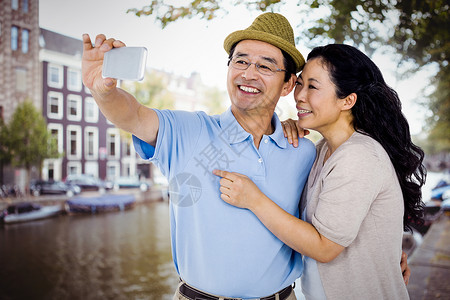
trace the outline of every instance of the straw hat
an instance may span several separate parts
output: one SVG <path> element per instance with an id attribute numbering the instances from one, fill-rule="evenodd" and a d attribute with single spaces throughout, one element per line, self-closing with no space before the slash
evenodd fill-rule
<path id="1" fill-rule="evenodd" d="M 296 66 L 296 72 L 301 71 L 305 63 L 305 61 L 302 55 L 297 49 L 295 45 L 293 30 L 288 20 L 280 14 L 271 12 L 259 15 L 247 29 L 236 31 L 227 36 L 224 42 L 224 49 L 229 54 L 233 45 L 238 42 L 244 40 L 257 40 L 269 43 L 284 51 L 291 56 Z"/>

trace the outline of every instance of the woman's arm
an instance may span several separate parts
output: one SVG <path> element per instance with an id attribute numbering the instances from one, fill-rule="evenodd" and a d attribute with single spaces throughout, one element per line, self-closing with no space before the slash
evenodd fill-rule
<path id="1" fill-rule="evenodd" d="M 268 229 L 283 242 L 294 250 L 314 259 L 320 262 L 330 262 L 335 258 L 343 251 L 344 247 L 330 240 L 323 236 L 315 229 L 313 225 L 295 217 L 285 211 L 261 192 L 257 186 L 245 175 L 219 170 L 213 170 L 214 174 L 221 177 L 220 184 L 221 198 L 226 202 L 235 206 L 251 210 Z"/>

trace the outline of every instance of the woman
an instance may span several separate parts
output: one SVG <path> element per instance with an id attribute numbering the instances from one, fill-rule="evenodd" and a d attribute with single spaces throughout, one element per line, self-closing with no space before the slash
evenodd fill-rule
<path id="1" fill-rule="evenodd" d="M 365 55 L 355 48 L 347 45 L 335 44 L 313 49 L 302 72 L 298 77 L 294 95 L 298 112 L 298 127 L 317 130 L 324 137 L 317 145 L 317 156 L 302 197 L 303 221 L 287 213 L 264 195 L 250 179 L 241 174 L 215 170 L 215 174 L 222 177 L 220 190 L 222 199 L 230 204 L 251 210 L 271 232 L 292 248 L 305 255 L 305 268 L 302 280 L 302 289 L 307 299 L 408 299 L 408 294 L 400 272 L 401 245 L 403 230 L 413 222 L 420 222 L 422 214 L 421 189 L 425 179 L 425 170 L 422 164 L 424 155 L 422 150 L 412 143 L 407 122 L 401 111 L 401 104 L 396 92 L 387 86 L 378 67 Z"/>

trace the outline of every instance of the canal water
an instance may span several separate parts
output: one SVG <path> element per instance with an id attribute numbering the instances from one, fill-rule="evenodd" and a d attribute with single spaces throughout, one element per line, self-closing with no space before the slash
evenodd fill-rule
<path id="1" fill-rule="evenodd" d="M 178 283 L 178 278 L 171 257 L 168 202 L 156 202 L 138 205 L 128 211 L 89 215 L 63 215 L 53 218 L 20 224 L 3 225 L 0 229 L 0 299 L 171 299 Z"/>
<path id="2" fill-rule="evenodd" d="M 169 221 L 169 207 L 166 201 L 140 204 L 127 211 L 88 215 L 63 215 L 53 218 L 20 224 L 0 225 L 0 299 L 141 299 L 171 299 L 178 283 L 178 279 L 171 256 Z M 429 173 L 422 197 L 426 201 L 431 197 L 431 189 L 444 175 L 437 173 Z M 298 299 L 305 300 L 300 291 L 300 282 L 298 279 L 295 291 Z"/>

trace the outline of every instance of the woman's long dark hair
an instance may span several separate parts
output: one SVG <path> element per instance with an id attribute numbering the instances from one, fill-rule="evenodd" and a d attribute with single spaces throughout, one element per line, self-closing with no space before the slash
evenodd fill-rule
<path id="1" fill-rule="evenodd" d="M 357 93 L 357 101 L 352 109 L 353 125 L 356 131 L 370 136 L 379 142 L 387 152 L 394 166 L 403 194 L 405 211 L 404 216 L 404 230 L 411 230 L 411 224 L 421 224 L 423 220 L 423 206 L 421 190 L 426 178 L 426 170 L 423 164 L 424 153 L 422 149 L 412 143 L 408 122 L 401 111 L 401 102 L 396 92 L 386 84 L 380 71 L 373 61 L 360 51 L 352 46 L 340 44 L 330 44 L 330 45 L 314 48 L 309 54 L 307 59 L 320 58 L 327 67 L 332 81 L 336 87 L 336 93 L 339 98 L 344 98 L 352 93 Z"/>

